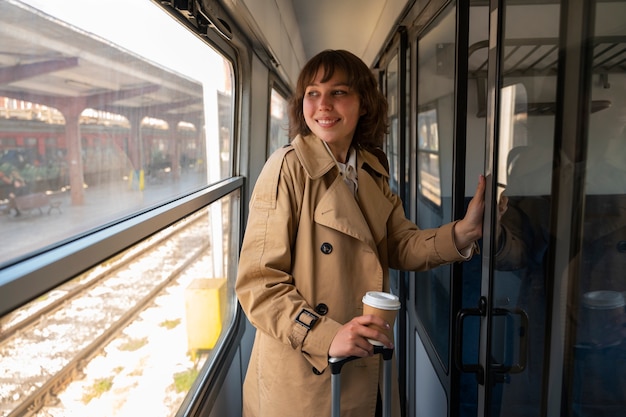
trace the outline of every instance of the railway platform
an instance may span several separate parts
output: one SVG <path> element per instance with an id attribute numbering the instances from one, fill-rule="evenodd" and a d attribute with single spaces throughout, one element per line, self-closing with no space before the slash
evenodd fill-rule
<path id="1" fill-rule="evenodd" d="M 97 227 L 117 220 L 145 208 L 152 207 L 173 197 L 186 194 L 206 185 L 206 177 L 198 172 L 184 172 L 178 180 L 167 178 L 156 181 L 146 181 L 143 190 L 126 180 L 86 187 L 83 205 L 72 205 L 69 190 L 50 193 L 50 200 L 56 209 L 50 211 L 45 206 L 42 210 L 34 209 L 22 212 L 17 216 L 15 212 L 6 208 L 0 212 L 0 227 L 3 242 L 0 254 L 0 267 L 14 259 L 21 258 L 37 250 L 84 233 Z"/>

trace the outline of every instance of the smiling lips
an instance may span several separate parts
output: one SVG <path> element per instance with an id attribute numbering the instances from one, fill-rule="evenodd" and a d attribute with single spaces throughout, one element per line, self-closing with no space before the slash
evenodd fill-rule
<path id="1" fill-rule="evenodd" d="M 322 127 L 330 127 L 337 123 L 340 119 L 317 119 L 317 123 Z"/>

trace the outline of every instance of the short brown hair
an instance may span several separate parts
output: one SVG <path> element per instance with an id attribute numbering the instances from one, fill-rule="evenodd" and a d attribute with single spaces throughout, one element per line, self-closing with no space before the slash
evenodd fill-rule
<path id="1" fill-rule="evenodd" d="M 289 135 L 292 139 L 299 134 L 303 136 L 309 135 L 311 132 L 306 123 L 303 112 L 303 101 L 306 88 L 312 83 L 317 74 L 318 70 L 323 69 L 322 82 L 326 82 L 334 75 L 335 71 L 342 71 L 346 74 L 349 87 L 355 91 L 359 98 L 361 109 L 365 110 L 365 114 L 361 116 L 358 122 L 353 139 L 353 145 L 359 145 L 365 148 L 372 148 L 381 147 L 388 128 L 387 102 L 385 97 L 379 89 L 376 79 L 371 71 L 360 58 L 350 52 L 343 50 L 324 50 L 309 60 L 300 73 L 294 93 L 290 101 L 289 113 L 290 117 Z"/>

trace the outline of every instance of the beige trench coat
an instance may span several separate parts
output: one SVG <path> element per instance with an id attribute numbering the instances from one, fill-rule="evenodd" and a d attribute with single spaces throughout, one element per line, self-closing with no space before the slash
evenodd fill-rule
<path id="1" fill-rule="evenodd" d="M 330 370 L 327 363 L 329 346 L 340 326 L 362 313 L 362 297 L 368 290 L 389 291 L 389 269 L 420 270 L 463 259 L 454 245 L 452 223 L 436 229 L 420 230 L 405 218 L 400 199 L 389 190 L 387 173 L 375 155 L 358 150 L 358 202 L 342 179 L 334 162 L 319 138 L 308 136 L 295 138 L 291 144 L 274 153 L 263 168 L 251 198 L 249 217 L 240 257 L 236 290 L 241 306 L 257 330 L 243 390 L 244 417 L 322 417 L 330 414 Z M 347 363 L 342 369 L 342 416 L 374 417 L 378 385 L 382 371 L 380 355 Z M 394 377 L 394 416 L 399 415 L 399 397 Z M 318 320 L 308 329 L 315 316 Z"/>

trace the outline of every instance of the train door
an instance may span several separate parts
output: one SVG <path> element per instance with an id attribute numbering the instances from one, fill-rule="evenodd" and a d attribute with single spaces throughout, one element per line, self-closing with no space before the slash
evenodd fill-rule
<path id="1" fill-rule="evenodd" d="M 624 200 L 626 189 L 624 134 L 626 108 L 624 98 L 624 43 L 626 10 L 624 2 L 529 2 L 491 1 L 488 12 L 489 30 L 488 43 L 469 47 L 468 72 L 480 78 L 479 68 L 486 64 L 486 173 L 491 180 L 488 195 L 480 295 L 474 308 L 464 309 L 456 316 L 460 335 L 463 331 L 463 321 L 470 315 L 480 316 L 477 364 L 459 363 L 462 370 L 476 373 L 477 414 L 491 416 L 620 416 L 626 404 L 624 309 L 624 247 L 626 238 Z M 470 19 L 470 35 L 479 30 Z"/>
<path id="2" fill-rule="evenodd" d="M 561 6 L 557 1 L 546 5 L 506 2 L 491 2 L 488 11 L 489 33 L 488 42 L 477 45 L 470 57 L 470 72 L 480 63 L 485 64 L 486 105 L 484 112 L 487 119 L 486 173 L 491 180 L 487 198 L 490 209 L 486 216 L 486 231 L 480 295 L 473 310 L 463 310 L 458 317 L 460 326 L 465 313 L 480 315 L 479 361 L 473 370 L 477 374 L 477 415 L 500 416 L 539 416 L 545 404 L 547 390 L 544 384 L 551 372 L 547 368 L 550 358 L 549 333 L 551 329 L 549 295 L 554 289 L 555 281 L 548 258 L 553 223 L 550 214 L 555 201 L 552 191 L 557 132 L 556 109 L 560 102 L 557 92 L 560 39 Z M 563 324 L 554 323 L 561 331 Z"/>
<path id="3" fill-rule="evenodd" d="M 526 2 L 492 1 L 489 7 L 489 47 L 484 50 L 488 57 L 486 173 L 492 178 L 488 199 L 480 296 L 475 309 L 460 312 L 480 315 L 479 363 L 475 370 L 478 384 L 478 415 L 501 416 L 618 416 L 626 404 L 624 309 L 624 247 L 626 238 L 624 200 L 626 189 L 624 134 L 626 108 L 624 98 L 624 45 L 626 2 Z M 469 71 L 476 67 L 470 55 Z"/>
<path id="4" fill-rule="evenodd" d="M 407 157 L 405 196 L 409 214 L 421 228 L 434 227 L 461 216 L 474 190 L 477 174 L 484 172 L 488 179 L 484 235 L 481 255 L 466 263 L 408 275 L 406 296 L 406 368 L 406 416 L 618 416 L 626 407 L 626 280 L 623 273 L 626 266 L 626 94 L 625 39 L 626 1 L 496 1 L 487 2 L 430 2 L 428 7 L 409 12 L 406 22 L 409 48 L 405 58 L 410 74 L 406 85 L 411 91 L 405 142 Z"/>

